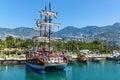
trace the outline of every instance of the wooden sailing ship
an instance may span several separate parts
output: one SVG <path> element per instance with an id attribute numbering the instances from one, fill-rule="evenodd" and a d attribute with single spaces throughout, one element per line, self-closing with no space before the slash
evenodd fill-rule
<path id="1" fill-rule="evenodd" d="M 58 23 L 52 23 L 52 19 L 55 18 L 56 18 L 57 14 L 56 12 L 52 12 L 51 9 L 51 3 L 49 3 L 49 7 L 47 11 L 47 7 L 45 5 L 45 9 L 40 12 L 41 18 L 36 20 L 36 24 L 38 28 L 34 28 L 34 30 L 38 30 L 40 31 L 40 35 L 38 38 L 37 36 L 35 40 L 32 41 L 37 42 L 44 42 L 44 46 L 43 44 L 41 48 L 41 46 L 35 46 L 32 48 L 30 48 L 27 50 L 26 59 L 27 57 L 26 66 L 38 72 L 45 73 L 47 69 L 54 69 L 52 68 L 59 70 L 57 69 L 65 71 L 66 69 L 66 68 L 68 61 L 67 57 L 64 54 L 64 52 L 55 52 L 53 48 L 51 51 L 50 40 L 51 42 L 51 27 L 56 26 L 60 26 L 60 24 Z"/>
<path id="2" fill-rule="evenodd" d="M 85 54 L 78 54 L 78 61 L 81 62 L 87 62 L 88 60 L 88 59 Z"/>

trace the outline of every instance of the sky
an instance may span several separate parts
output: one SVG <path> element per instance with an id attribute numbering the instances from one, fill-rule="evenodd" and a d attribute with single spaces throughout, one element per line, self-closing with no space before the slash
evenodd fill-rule
<path id="1" fill-rule="evenodd" d="M 102 26 L 111 25 L 115 23 L 116 22 L 120 22 L 120 0 L 0 0 L 0 27 L 5 28 L 10 28 L 25 27 L 29 27 L 31 28 L 36 27 L 35 20 L 35 19 L 39 18 L 39 11 L 40 11 L 45 8 L 44 7 L 46 4 L 47 6 L 50 1 L 52 5 L 52 11 L 54 11 L 58 12 L 57 20 L 56 18 L 54 21 L 54 22 L 59 23 L 61 24 L 60 28 L 55 27 L 55 28 L 52 29 L 55 31 L 57 31 L 67 26 L 74 26 L 80 28 L 87 26 L 90 26 L 95 25 L 100 27 Z"/>

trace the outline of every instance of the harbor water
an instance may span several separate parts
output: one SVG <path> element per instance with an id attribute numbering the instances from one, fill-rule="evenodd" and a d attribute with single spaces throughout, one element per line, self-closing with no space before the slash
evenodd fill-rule
<path id="1" fill-rule="evenodd" d="M 65 72 L 57 70 L 55 71 L 47 71 L 47 73 L 43 74 L 38 73 L 34 72 L 29 69 L 26 69 L 25 65 L 0 65 L 0 80 L 120 80 L 120 64 L 116 63 L 118 62 L 107 61 L 103 61 L 99 63 L 95 62 L 81 63 L 68 64 L 67 69 L 67 71 Z"/>

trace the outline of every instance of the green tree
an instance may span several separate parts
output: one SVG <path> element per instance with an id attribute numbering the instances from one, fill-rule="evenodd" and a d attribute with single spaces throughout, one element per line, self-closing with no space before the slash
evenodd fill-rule
<path id="1" fill-rule="evenodd" d="M 14 42 L 14 38 L 12 36 L 8 36 L 8 38 L 7 36 L 5 40 L 6 42 L 7 48 L 10 48 L 15 46 Z"/>
<path id="2" fill-rule="evenodd" d="M 15 41 L 15 47 L 18 48 L 22 48 L 22 46 L 24 42 L 24 40 L 20 38 L 16 38 Z"/>
<path id="3" fill-rule="evenodd" d="M 5 48 L 5 40 L 4 42 L 1 38 L 0 41 L 0 50 L 4 48 Z"/>
<path id="4" fill-rule="evenodd" d="M 24 48 L 32 47 L 32 43 L 33 44 L 31 39 L 26 39 L 23 41 L 22 48 L 26 49 Z"/>

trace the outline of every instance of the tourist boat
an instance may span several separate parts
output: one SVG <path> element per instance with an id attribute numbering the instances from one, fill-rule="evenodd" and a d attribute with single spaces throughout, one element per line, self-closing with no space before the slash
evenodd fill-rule
<path id="1" fill-rule="evenodd" d="M 116 61 L 120 61 L 120 55 L 118 56 L 113 56 L 109 57 L 111 56 L 107 57 L 106 56 L 106 60 Z"/>
<path id="2" fill-rule="evenodd" d="M 91 60 L 93 62 L 99 62 L 103 59 L 100 58 L 92 57 Z"/>
<path id="3" fill-rule="evenodd" d="M 68 63 L 76 63 L 75 59 L 72 58 L 72 56 L 67 56 L 68 60 Z"/>
<path id="4" fill-rule="evenodd" d="M 106 60 L 114 60 L 114 56 L 108 56 L 107 55 Z"/>
<path id="5" fill-rule="evenodd" d="M 50 70 L 53 69 L 61 70 L 65 71 L 67 66 L 68 60 L 68 59 L 65 55 L 63 51 L 59 52 L 55 52 L 53 48 L 52 50 L 50 45 L 51 37 L 50 38 L 51 31 L 51 27 L 54 26 L 58 26 L 61 24 L 57 23 L 52 23 L 51 21 L 53 20 L 51 19 L 57 16 L 57 13 L 56 12 L 52 12 L 51 9 L 51 3 L 49 3 L 49 7 L 47 11 L 47 7 L 45 5 L 45 10 L 43 10 L 40 12 L 41 18 L 42 19 L 38 19 L 37 18 L 36 23 L 39 28 L 34 28 L 34 30 L 40 30 L 40 36 L 35 38 L 33 41 L 38 43 L 41 44 L 38 42 L 41 42 L 45 44 L 40 46 L 35 46 L 32 48 L 28 48 L 27 51 L 26 57 L 27 61 L 26 62 L 26 66 L 30 68 L 32 70 L 42 73 L 46 73 L 46 72 L 49 68 Z M 44 29 L 44 33 L 43 31 Z"/>
<path id="6" fill-rule="evenodd" d="M 78 54 L 78 61 L 81 62 L 87 62 L 88 60 L 88 59 L 85 54 Z"/>
<path id="7" fill-rule="evenodd" d="M 120 61 L 120 52 L 116 51 L 113 51 L 113 55 L 111 56 L 106 57 L 106 60 L 119 61 Z"/>

